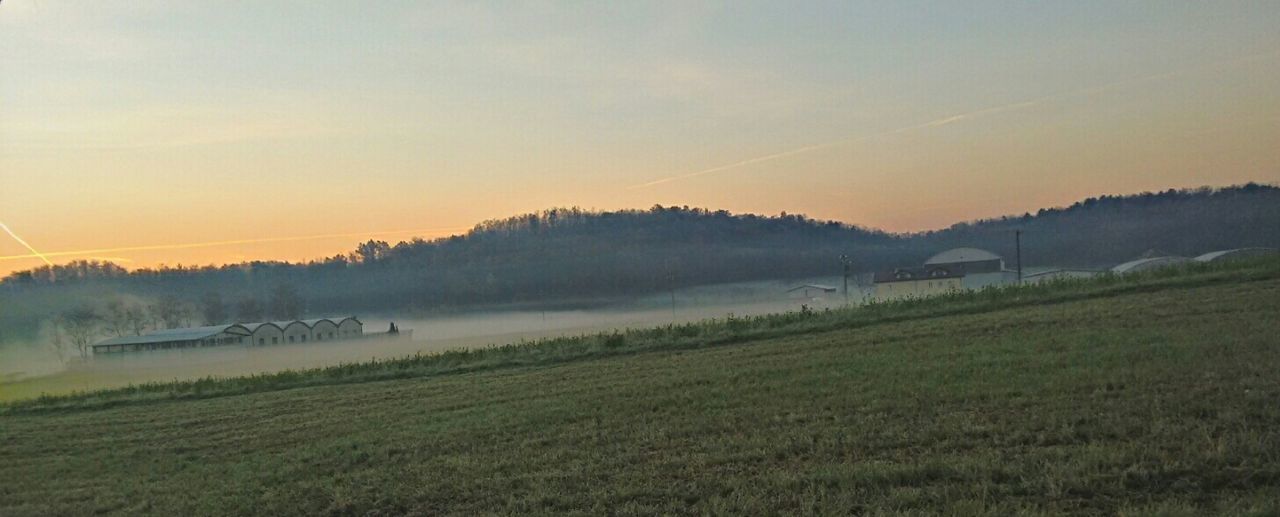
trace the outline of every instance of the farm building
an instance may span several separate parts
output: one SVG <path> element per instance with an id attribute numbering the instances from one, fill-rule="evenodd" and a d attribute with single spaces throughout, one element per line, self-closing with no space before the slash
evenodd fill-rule
<path id="1" fill-rule="evenodd" d="M 245 325 L 233 324 L 229 325 L 208 326 L 189 328 L 157 330 L 141 336 L 125 336 L 108 339 L 92 345 L 94 354 L 204 347 L 241 344 L 247 344 L 252 333 Z"/>
<path id="2" fill-rule="evenodd" d="M 335 320 L 330 321 L 337 321 L 338 335 L 343 339 L 362 336 L 363 332 L 363 323 L 354 317 L 348 317 L 339 321 Z"/>
<path id="3" fill-rule="evenodd" d="M 1195 257 L 1194 261 L 1201 262 L 1219 262 L 1250 258 L 1278 254 L 1280 251 L 1274 248 L 1256 248 L 1243 248 L 1217 251 L 1208 253 Z"/>
<path id="4" fill-rule="evenodd" d="M 265 322 L 263 323 L 256 323 L 244 324 L 252 333 L 251 344 L 258 345 L 278 344 L 283 342 L 283 332 L 281 328 L 273 323 Z"/>
<path id="5" fill-rule="evenodd" d="M 872 279 L 875 286 L 874 298 L 881 300 L 908 297 L 924 297 L 967 289 L 979 289 L 993 285 L 1014 284 L 1017 280 L 1017 272 L 1006 269 L 1004 261 L 1000 256 L 985 250 L 974 248 L 955 248 L 937 254 L 929 258 L 921 268 L 901 268 L 876 273 Z"/>
<path id="6" fill-rule="evenodd" d="M 282 343 L 298 343 L 307 342 L 311 334 L 311 329 L 304 321 L 272 322 L 281 328 L 283 337 Z"/>
<path id="7" fill-rule="evenodd" d="M 111 338 L 92 345 L 94 355 L 125 352 L 190 348 L 230 345 L 262 346 L 289 343 L 305 343 L 311 341 L 326 341 L 367 337 L 363 332 L 363 324 L 356 317 L 346 317 L 257 323 L 237 324 L 175 329 L 156 330 L 143 335 Z"/>
<path id="8" fill-rule="evenodd" d="M 791 288 L 787 292 L 788 296 L 793 299 L 821 299 L 823 295 L 837 292 L 837 287 L 819 284 L 805 284 Z"/>
<path id="9" fill-rule="evenodd" d="M 1138 259 L 1118 265 L 1112 268 L 1111 272 L 1118 274 L 1122 274 L 1150 270 L 1173 266 L 1190 262 L 1193 259 L 1177 256 L 1162 256 L 1160 257 L 1154 257 Z"/>
<path id="10" fill-rule="evenodd" d="M 963 281 L 965 273 L 954 271 L 944 266 L 927 266 L 922 268 L 901 268 L 890 271 L 877 273 L 874 278 L 875 286 L 875 298 L 879 300 L 887 300 L 908 297 L 926 297 L 958 291 L 964 288 Z"/>
<path id="11" fill-rule="evenodd" d="M 333 340 L 337 339 L 338 325 L 329 319 L 315 319 L 313 320 L 304 320 L 303 323 L 309 326 L 311 333 L 311 340 L 318 341 Z"/>
<path id="12" fill-rule="evenodd" d="M 1017 271 L 1008 270 L 1002 257 L 989 251 L 975 248 L 955 248 L 937 254 L 925 261 L 925 267 L 943 267 L 954 273 L 963 276 L 963 289 L 979 289 L 992 285 L 1003 285 L 1017 283 Z"/>

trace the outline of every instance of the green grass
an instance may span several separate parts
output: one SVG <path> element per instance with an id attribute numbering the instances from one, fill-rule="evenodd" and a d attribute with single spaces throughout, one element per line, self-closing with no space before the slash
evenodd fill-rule
<path id="1" fill-rule="evenodd" d="M 828 313 L 795 314 L 626 332 L 253 378 L 164 384 L 11 403 L 0 423 L 0 515 L 112 513 L 129 514 L 240 514 L 713 513 L 1096 514 L 1280 514 L 1280 268 L 1274 260 L 1237 266 L 1199 267 L 1136 277 L 982 293 Z"/>

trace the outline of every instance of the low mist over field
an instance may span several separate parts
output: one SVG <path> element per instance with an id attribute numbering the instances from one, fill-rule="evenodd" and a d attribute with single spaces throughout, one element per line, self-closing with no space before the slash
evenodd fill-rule
<path id="1" fill-rule="evenodd" d="M 254 374 L 432 353 L 448 350 L 531 341 L 542 338 L 600 332 L 613 329 L 640 328 L 726 317 L 765 314 L 801 310 L 802 305 L 816 311 L 841 305 L 845 298 L 839 291 L 805 299 L 786 290 L 809 282 L 837 286 L 841 278 L 816 278 L 791 282 L 775 281 L 714 285 L 675 291 L 674 312 L 670 293 L 590 308 L 540 311 L 476 311 L 435 317 L 401 318 L 383 315 L 362 318 L 366 332 L 383 332 L 393 321 L 403 330 L 413 330 L 413 341 L 380 340 L 318 342 L 257 347 L 222 347 L 161 351 L 79 359 L 61 360 L 47 343 L 14 343 L 0 348 L 0 399 L 120 386 L 134 383 Z M 864 295 L 861 287 L 851 284 L 852 298 L 859 301 Z"/>

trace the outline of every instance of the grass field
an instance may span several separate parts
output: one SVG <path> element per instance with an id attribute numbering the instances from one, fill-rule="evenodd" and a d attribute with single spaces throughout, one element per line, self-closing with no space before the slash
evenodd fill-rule
<path id="1" fill-rule="evenodd" d="M 635 331 L 487 350 L 240 379 L 152 385 L 108 392 L 14 402 L 0 408 L 0 514 L 221 514 L 732 513 L 908 513 L 1246 514 L 1280 514 L 1280 269 L 1274 261 L 1245 267 L 1211 268 L 841 311 Z"/>

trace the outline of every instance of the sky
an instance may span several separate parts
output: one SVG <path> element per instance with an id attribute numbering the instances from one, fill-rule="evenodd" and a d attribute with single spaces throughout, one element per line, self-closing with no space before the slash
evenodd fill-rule
<path id="1" fill-rule="evenodd" d="M 798 213 L 900 232 L 937 228 L 961 221 L 1064 205 L 1089 196 L 1280 179 L 1280 2 L 1197 1 L 947 2 L 466 2 L 2 0 L 0 18 L 0 223 L 51 260 L 107 259 L 128 267 L 320 258 L 346 252 L 367 238 L 394 241 L 459 233 L 480 221 L 560 206 L 611 209 L 682 205 L 766 214 Z M 17 239 L 0 232 L 0 275 L 44 263 Z"/>

